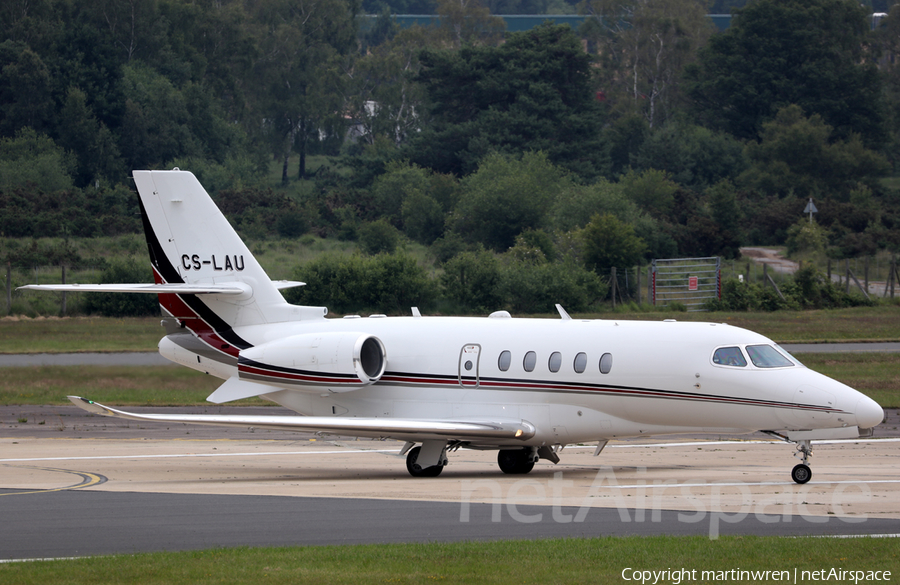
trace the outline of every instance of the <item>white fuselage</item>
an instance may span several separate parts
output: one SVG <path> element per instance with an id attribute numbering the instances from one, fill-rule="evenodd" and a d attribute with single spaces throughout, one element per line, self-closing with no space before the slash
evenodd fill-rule
<path id="1" fill-rule="evenodd" d="M 881 422 L 882 411 L 874 402 L 848 386 L 810 370 L 795 361 L 788 367 L 726 366 L 712 361 L 716 348 L 775 344 L 761 335 L 725 324 L 604 320 L 432 317 L 370 317 L 366 318 L 325 319 L 235 328 L 235 332 L 254 346 L 308 333 L 359 332 L 380 338 L 386 353 L 386 371 L 376 383 L 349 389 L 322 385 L 273 387 L 264 397 L 304 415 L 420 419 L 463 419 L 484 418 L 523 419 L 539 430 L 525 445 L 552 445 L 667 433 L 706 432 L 735 434 L 763 430 L 799 430 L 850 427 L 869 428 Z M 160 352 L 184 365 L 228 379 L 238 375 L 237 367 L 182 352 L 177 358 L 163 341 Z M 299 350 L 293 366 L 303 370 L 305 355 Z M 508 352 L 508 367 L 501 369 L 502 352 Z M 533 369 L 525 363 L 529 352 L 534 352 Z M 609 373 L 601 373 L 601 359 L 606 354 L 605 365 Z"/>

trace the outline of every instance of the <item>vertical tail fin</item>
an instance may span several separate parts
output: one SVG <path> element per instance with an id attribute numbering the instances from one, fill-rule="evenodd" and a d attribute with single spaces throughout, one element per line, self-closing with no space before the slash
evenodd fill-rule
<path id="1" fill-rule="evenodd" d="M 158 284 L 220 285 L 225 284 L 240 286 L 245 292 L 239 295 L 223 295 L 159 294 L 162 308 L 203 338 L 203 330 L 225 340 L 233 352 L 246 345 L 230 330 L 235 327 L 323 317 L 326 311 L 320 307 L 301 307 L 287 304 L 277 287 L 271 280 L 193 174 L 185 171 L 134 171 L 133 175 L 140 198 L 144 228 L 155 279 Z"/>

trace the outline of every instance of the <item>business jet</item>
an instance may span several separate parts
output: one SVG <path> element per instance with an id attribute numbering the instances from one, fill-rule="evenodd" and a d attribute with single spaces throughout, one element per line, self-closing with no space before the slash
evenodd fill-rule
<path id="1" fill-rule="evenodd" d="M 448 454 L 460 448 L 498 451 L 498 466 L 506 474 L 526 474 L 542 459 L 557 464 L 562 446 L 596 442 L 595 457 L 610 440 L 678 433 L 740 434 L 761 431 L 796 445 L 799 462 L 790 474 L 796 483 L 809 482 L 812 441 L 868 437 L 885 416 L 881 406 L 858 391 L 807 368 L 765 336 L 725 324 L 666 321 L 574 320 L 557 304 L 558 319 L 513 318 L 504 310 L 483 317 L 428 317 L 411 307 L 411 316 L 355 315 L 328 319 L 326 307 L 288 305 L 280 291 L 303 283 L 271 280 L 192 173 L 177 170 L 134 172 L 155 284 L 31 285 L 22 288 L 62 291 L 90 291 L 158 294 L 167 334 L 159 343 L 159 352 L 171 361 L 226 380 L 207 399 L 218 404 L 258 396 L 293 410 L 301 416 L 135 414 L 71 395 L 70 401 L 89 412 L 134 420 L 292 430 L 403 441 L 407 470 L 413 477 L 435 477 L 449 464 Z"/>

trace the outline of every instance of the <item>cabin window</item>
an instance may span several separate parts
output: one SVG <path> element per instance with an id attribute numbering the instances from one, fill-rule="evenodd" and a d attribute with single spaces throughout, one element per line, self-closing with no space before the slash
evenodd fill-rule
<path id="1" fill-rule="evenodd" d="M 536 361 L 536 354 L 534 351 L 530 351 L 525 354 L 523 365 L 526 372 L 531 372 L 535 369 Z"/>
<path id="2" fill-rule="evenodd" d="M 576 373 L 582 373 L 585 371 L 587 363 L 587 357 L 585 352 L 581 352 L 576 355 L 574 362 L 574 369 Z"/>
<path id="3" fill-rule="evenodd" d="M 559 371 L 561 366 L 562 357 L 560 352 L 553 352 L 550 356 L 548 364 L 550 371 L 555 373 Z"/>
<path id="4" fill-rule="evenodd" d="M 508 371 L 511 363 L 511 353 L 509 350 L 505 350 L 500 354 L 498 362 L 498 366 L 501 371 Z"/>
<path id="5" fill-rule="evenodd" d="M 795 365 L 770 345 L 751 345 L 745 347 L 752 363 L 757 367 L 764 368 L 789 367 Z"/>
<path id="6" fill-rule="evenodd" d="M 599 364 L 600 372 L 603 374 L 607 374 L 611 371 L 612 365 L 612 355 L 609 353 L 604 353 L 601 357 Z"/>
<path id="7" fill-rule="evenodd" d="M 719 365 L 742 367 L 746 366 L 747 363 L 739 347 L 724 347 L 716 350 L 713 357 L 713 363 Z"/>

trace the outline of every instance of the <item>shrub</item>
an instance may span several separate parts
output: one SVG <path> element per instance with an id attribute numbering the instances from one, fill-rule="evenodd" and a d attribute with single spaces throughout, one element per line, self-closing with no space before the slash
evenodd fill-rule
<path id="1" fill-rule="evenodd" d="M 295 269 L 293 278 L 308 283 L 305 287 L 290 290 L 285 293 L 289 302 L 328 307 L 339 313 L 348 313 L 369 311 L 383 313 L 407 313 L 412 305 L 425 308 L 434 304 L 436 296 L 436 286 L 412 257 L 404 254 L 380 255 L 369 257 L 358 255 L 324 254 L 315 260 Z"/>
<path id="2" fill-rule="evenodd" d="M 84 305 L 87 313 L 113 317 L 140 316 L 150 316 L 159 315 L 159 305 L 157 296 L 150 294 L 104 293 L 86 293 Z M 145 261 L 138 261 L 133 258 L 112 260 L 102 272 L 101 277 L 101 282 L 110 284 L 121 283 L 153 283 L 153 275 L 149 264 Z"/>
<path id="3" fill-rule="evenodd" d="M 595 274 L 573 263 L 544 263 L 540 264 L 513 261 L 502 271 L 500 288 L 506 306 L 513 312 L 524 313 L 553 312 L 554 305 L 558 303 L 571 312 L 583 311 L 596 301 L 605 297 L 608 293 L 608 286 Z"/>
<path id="4" fill-rule="evenodd" d="M 364 224 L 359 228 L 358 233 L 359 244 L 362 251 L 369 255 L 374 255 L 383 253 L 392 254 L 396 249 L 400 240 L 400 232 L 385 219 L 381 219 L 376 221 Z"/>
<path id="5" fill-rule="evenodd" d="M 474 252 L 463 252 L 444 263 L 444 271 L 440 279 L 444 297 L 456 303 L 461 310 L 472 312 L 489 312 L 499 309 L 502 304 L 499 288 L 500 282 L 500 263 L 492 253 L 482 249 Z"/>

